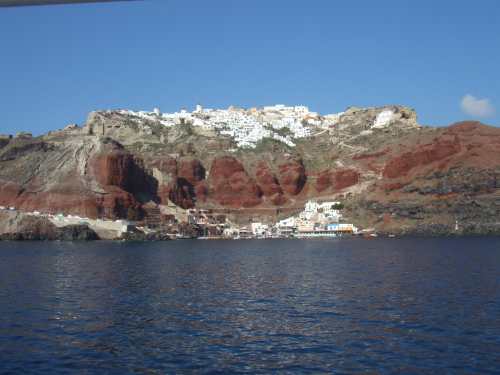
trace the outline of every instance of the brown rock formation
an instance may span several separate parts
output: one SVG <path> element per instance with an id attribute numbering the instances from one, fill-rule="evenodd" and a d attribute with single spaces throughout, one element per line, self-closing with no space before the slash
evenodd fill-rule
<path id="1" fill-rule="evenodd" d="M 355 170 L 351 169 L 342 169 L 334 172 L 333 177 L 335 190 L 341 190 L 351 186 L 355 185 L 359 182 L 360 176 L 359 172 Z"/>
<path id="2" fill-rule="evenodd" d="M 18 196 L 22 191 L 21 186 L 15 182 L 12 181 L 0 180 L 0 205 L 7 206 L 12 205 L 16 200 Z"/>
<path id="3" fill-rule="evenodd" d="M 358 183 L 360 178 L 360 174 L 356 170 L 350 169 L 341 169 L 333 171 L 327 170 L 323 171 L 318 174 L 316 181 L 316 189 L 319 193 L 331 188 L 336 191 L 338 191 L 350 187 Z"/>
<path id="4" fill-rule="evenodd" d="M 261 203 L 261 197 L 262 193 L 256 183 L 250 177 L 245 170 L 243 166 L 238 160 L 233 157 L 228 156 L 225 156 L 214 159 L 210 170 L 209 183 L 209 196 L 217 201 L 221 205 L 232 207 L 252 207 Z"/>
<path id="5" fill-rule="evenodd" d="M 279 165 L 279 179 L 280 185 L 284 192 L 291 195 L 295 195 L 299 194 L 302 190 L 307 180 L 305 168 L 301 160 L 293 160 L 293 159 Z"/>
<path id="6" fill-rule="evenodd" d="M 62 227 L 57 227 L 46 218 L 29 216 L 17 213 L 6 212 L 8 213 L 0 213 L 0 240 L 26 240 L 30 241 L 37 240 L 55 240 L 64 241 L 87 240 L 98 240 L 99 238 L 95 232 L 86 225 L 73 225 Z"/>
<path id="7" fill-rule="evenodd" d="M 193 184 L 183 177 L 178 177 L 175 181 L 168 189 L 168 197 L 172 202 L 181 207 L 185 209 L 192 208 L 195 206 L 196 198 L 196 193 Z"/>
<path id="8" fill-rule="evenodd" d="M 106 150 L 99 154 L 95 158 L 91 163 L 96 180 L 101 186 L 113 186 L 118 187 L 127 192 L 137 195 L 146 195 L 149 197 L 156 195 L 157 184 L 145 171 L 142 161 L 126 151 L 118 147 L 114 147 L 110 150 Z"/>
<path id="9" fill-rule="evenodd" d="M 205 169 L 202 163 L 196 159 L 188 157 L 184 157 L 179 159 L 169 158 L 158 159 L 153 161 L 152 165 L 164 174 L 164 181 L 160 181 L 159 196 L 162 203 L 166 203 L 168 199 L 177 205 L 183 208 L 194 208 L 198 193 L 202 195 L 201 199 L 204 199 L 205 195 L 203 189 L 197 187 L 205 178 Z"/>
<path id="10" fill-rule="evenodd" d="M 283 195 L 283 191 L 276 176 L 272 172 L 268 164 L 264 161 L 260 161 L 257 165 L 255 174 L 257 183 L 264 196 L 269 198 L 272 204 L 277 205 L 282 205 L 286 202 L 287 198 Z"/>
<path id="11" fill-rule="evenodd" d="M 425 166 L 434 162 L 440 161 L 461 151 L 461 145 L 459 140 L 457 138 L 450 140 L 438 139 L 433 143 L 418 147 L 414 151 L 406 152 L 401 155 L 389 160 L 384 169 L 383 173 L 384 177 L 391 178 L 401 177 L 407 175 L 409 171 L 419 166 Z"/>
<path id="12" fill-rule="evenodd" d="M 333 180 L 332 173 L 330 170 L 326 170 L 319 173 L 316 179 L 316 183 L 315 187 L 318 192 L 322 192 L 332 187 L 333 185 Z"/>
<path id="13" fill-rule="evenodd" d="M 189 182 L 193 185 L 195 185 L 199 182 L 205 179 L 205 175 L 206 173 L 205 168 L 200 161 L 196 159 L 187 158 L 183 158 L 178 162 L 177 175 L 179 178 L 183 178 Z"/>

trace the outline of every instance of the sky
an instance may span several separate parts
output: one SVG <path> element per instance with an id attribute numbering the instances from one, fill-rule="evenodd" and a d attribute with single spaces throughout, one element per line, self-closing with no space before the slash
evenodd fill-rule
<path id="1" fill-rule="evenodd" d="M 144 0 L 146 1 L 11 8 L 0 8 L 0 133 L 12 134 L 23 130 L 38 134 L 74 123 L 83 124 L 90 111 L 104 109 L 152 110 L 156 106 L 164 112 L 172 112 L 184 107 L 190 109 L 198 103 L 205 107 L 223 108 L 233 105 L 247 108 L 274 104 L 305 105 L 323 114 L 340 112 L 350 106 L 377 106 L 399 104 L 415 108 L 420 124 L 440 126 L 467 119 L 477 119 L 491 125 L 500 126 L 500 2 L 496 0 L 417 0 L 335 0 L 260 0 L 244 1 Z"/>

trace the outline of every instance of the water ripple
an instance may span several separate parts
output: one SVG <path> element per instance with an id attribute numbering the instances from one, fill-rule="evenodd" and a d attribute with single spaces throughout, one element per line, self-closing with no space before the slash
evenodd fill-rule
<path id="1" fill-rule="evenodd" d="M 57 373 L 80 372 L 121 374 L 128 373 L 190 373 L 211 374 L 234 373 L 416 373 L 500 373 L 500 239 L 463 238 L 459 239 L 427 239 L 315 241 L 174 241 L 166 243 L 102 243 L 86 244 L 40 243 L 0 243 L 0 373 Z"/>

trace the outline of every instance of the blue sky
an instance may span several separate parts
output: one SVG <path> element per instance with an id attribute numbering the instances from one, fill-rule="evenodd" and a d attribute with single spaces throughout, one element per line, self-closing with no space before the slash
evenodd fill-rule
<path id="1" fill-rule="evenodd" d="M 136 2 L 13 8 L 0 8 L 0 133 L 14 133 L 22 129 L 38 134 L 75 122 L 83 123 L 89 111 L 97 109 L 124 108 L 149 110 L 157 106 L 166 112 L 200 103 L 207 107 L 226 107 L 232 104 L 247 107 L 278 103 L 303 104 L 322 113 L 339 112 L 350 106 L 408 105 L 416 109 L 422 124 L 443 125 L 465 119 L 480 119 L 487 124 L 500 125 L 500 2 L 496 0 L 455 1 L 351 0 L 323 1 L 267 0 L 239 1 L 148 0 Z"/>

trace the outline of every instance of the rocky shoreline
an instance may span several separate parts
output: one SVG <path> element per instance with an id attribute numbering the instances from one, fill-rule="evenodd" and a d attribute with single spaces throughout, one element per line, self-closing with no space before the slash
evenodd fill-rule
<path id="1" fill-rule="evenodd" d="M 21 228 L 17 231 L 0 233 L 0 241 L 102 241 L 119 241 L 138 242 L 165 241 L 176 240 L 167 234 L 158 232 L 145 233 L 137 230 L 124 233 L 122 236 L 112 239 L 108 238 L 104 239 L 100 238 L 97 233 L 85 225 L 70 225 L 62 227 L 57 227 L 50 222 L 41 220 L 35 221 L 31 221 L 23 223 Z M 334 240 L 361 237 L 372 239 L 382 238 L 434 237 L 456 237 L 479 236 L 500 236 L 500 225 L 471 225 L 465 226 L 457 230 L 452 226 L 440 224 L 432 224 L 408 228 L 403 228 L 398 232 L 374 232 L 363 235 L 348 235 L 332 239 Z M 275 239 L 293 239 L 300 240 L 300 238 L 292 237 L 274 238 Z M 212 239 L 228 240 L 230 239 L 221 237 Z M 199 239 L 196 237 L 185 237 L 185 239 Z"/>
<path id="2" fill-rule="evenodd" d="M 0 240 L 5 241 L 7 240 L 14 241 L 91 241 L 100 239 L 96 233 L 86 225 L 72 225 L 61 227 L 57 227 L 49 221 L 45 219 L 36 219 L 28 217 L 24 217 L 16 226 L 15 230 L 0 232 Z"/>

